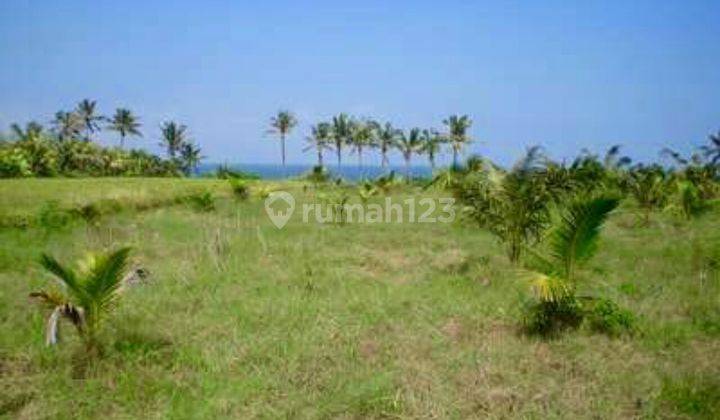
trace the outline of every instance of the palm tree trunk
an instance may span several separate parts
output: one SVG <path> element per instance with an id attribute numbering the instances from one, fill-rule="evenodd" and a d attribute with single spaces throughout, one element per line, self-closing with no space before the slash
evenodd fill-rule
<path id="1" fill-rule="evenodd" d="M 458 159 L 458 152 L 457 148 L 453 147 L 453 169 L 457 170 L 458 168 L 457 157 Z"/>
<path id="2" fill-rule="evenodd" d="M 358 160 L 359 168 L 361 171 L 363 167 L 362 156 L 362 146 L 358 146 Z"/>
<path id="3" fill-rule="evenodd" d="M 384 148 L 382 150 L 382 160 L 381 164 L 382 168 L 386 168 L 389 162 L 388 163 L 387 154 L 387 150 L 388 149 Z"/>
<path id="4" fill-rule="evenodd" d="M 405 163 L 406 169 L 405 167 L 406 177 L 406 182 L 410 183 L 410 166 L 411 156 L 409 155 L 405 155 Z"/>
<path id="5" fill-rule="evenodd" d="M 124 149 L 124 143 L 125 135 L 123 134 L 121 134 L 120 144 L 120 148 L 123 149 Z"/>
<path id="6" fill-rule="evenodd" d="M 341 155 L 342 157 L 341 149 L 341 145 L 340 143 L 336 143 L 337 162 L 338 169 L 342 168 L 341 167 Z"/>
<path id="7" fill-rule="evenodd" d="M 319 167 L 323 167 L 323 161 L 322 148 L 318 148 L 318 163 Z"/>
<path id="8" fill-rule="evenodd" d="M 281 136 L 281 146 L 282 160 L 282 164 L 284 170 L 286 165 L 285 146 L 285 136 L 283 133 Z"/>

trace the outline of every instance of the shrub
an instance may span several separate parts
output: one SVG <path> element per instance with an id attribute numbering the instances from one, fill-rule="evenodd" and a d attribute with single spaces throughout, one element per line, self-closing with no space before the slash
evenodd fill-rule
<path id="1" fill-rule="evenodd" d="M 39 225 L 47 230 L 62 228 L 71 222 L 71 215 L 67 212 L 61 209 L 57 201 L 52 200 L 45 203 L 40 210 L 37 218 Z"/>
<path id="2" fill-rule="evenodd" d="M 87 204 L 79 205 L 71 211 L 72 213 L 80 218 L 90 225 L 97 224 L 102 214 L 102 213 L 98 205 L 94 203 L 89 203 Z"/>
<path id="3" fill-rule="evenodd" d="M 624 333 L 628 333 L 634 330 L 636 321 L 633 313 L 628 310 L 621 308 L 614 302 L 608 299 L 599 299 L 593 306 L 587 315 L 587 320 L 592 331 L 604 333 L 613 336 L 618 336 Z"/>
<path id="4" fill-rule="evenodd" d="M 234 196 L 238 199 L 243 201 L 248 199 L 250 195 L 250 190 L 246 182 L 240 179 L 234 178 L 229 178 L 228 180 L 232 191 Z"/>
<path id="5" fill-rule="evenodd" d="M 264 199 L 268 198 L 272 191 L 269 187 L 261 186 L 257 189 L 257 193 L 256 193 L 259 198 L 264 200 Z"/>
<path id="6" fill-rule="evenodd" d="M 22 149 L 6 147 L 7 148 L 0 148 L 0 178 L 23 177 L 33 176 L 27 157 Z"/>
<path id="7" fill-rule="evenodd" d="M 204 191 L 206 192 L 197 193 L 189 195 L 187 199 L 190 204 L 198 211 L 205 212 L 209 212 L 215 210 L 215 199 L 212 193 L 208 191 Z"/>
<path id="8" fill-rule="evenodd" d="M 240 170 L 236 170 L 232 169 L 227 165 L 219 165 L 214 174 L 215 177 L 221 179 L 227 179 L 250 180 L 256 180 L 261 179 L 260 175 L 251 172 L 247 172 Z"/>
<path id="9" fill-rule="evenodd" d="M 324 166 L 316 165 L 312 169 L 306 176 L 305 174 L 305 179 L 316 184 L 324 183 L 329 181 L 331 177 L 330 173 Z"/>
<path id="10" fill-rule="evenodd" d="M 555 301 L 540 300 L 527 302 L 523 308 L 522 321 L 523 327 L 527 333 L 545 336 L 553 336 L 563 331 L 570 329 L 577 329 L 581 324 L 583 320 L 583 314 L 582 307 L 578 301 L 572 296 Z"/>

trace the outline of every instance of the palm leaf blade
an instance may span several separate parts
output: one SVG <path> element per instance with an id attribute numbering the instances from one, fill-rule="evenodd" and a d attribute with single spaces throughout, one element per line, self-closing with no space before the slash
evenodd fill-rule
<path id="1" fill-rule="evenodd" d="M 609 215 L 619 205 L 619 199 L 612 197 L 600 197 L 589 200 L 580 201 L 573 204 L 562 217 L 561 222 L 551 235 L 550 248 L 552 257 L 562 266 L 567 278 L 572 278 L 573 267 L 586 261 L 596 252 L 600 230 Z"/>

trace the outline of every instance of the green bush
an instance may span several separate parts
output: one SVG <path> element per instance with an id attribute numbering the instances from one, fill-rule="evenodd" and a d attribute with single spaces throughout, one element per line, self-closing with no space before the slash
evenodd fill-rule
<path id="1" fill-rule="evenodd" d="M 63 227 L 69 224 L 72 218 L 70 213 L 60 208 L 59 203 L 53 200 L 45 203 L 40 210 L 37 218 L 39 225 L 47 230 L 58 229 Z"/>
<path id="2" fill-rule="evenodd" d="M 323 166 L 317 165 L 312 168 L 310 172 L 305 175 L 305 179 L 316 184 L 327 183 L 331 178 L 331 173 Z"/>
<path id="3" fill-rule="evenodd" d="M 523 317 L 522 321 L 524 329 L 529 335 L 553 336 L 563 331 L 570 329 L 577 329 L 581 324 L 583 320 L 583 312 L 582 307 L 578 301 L 573 297 L 567 297 L 567 298 L 555 301 L 531 301 L 525 304 L 523 311 Z"/>
<path id="4" fill-rule="evenodd" d="M 587 320 L 592 331 L 604 333 L 612 336 L 616 336 L 633 331 L 635 327 L 635 316 L 628 310 L 621 308 L 614 302 L 608 299 L 599 299 L 593 306 L 591 310 L 587 312 Z"/>
<path id="5" fill-rule="evenodd" d="M 187 200 L 195 210 L 203 212 L 209 212 L 215 210 L 215 199 L 212 193 L 208 191 L 192 194 L 187 197 Z"/>
<path id="6" fill-rule="evenodd" d="M 115 148 L 104 147 L 94 143 L 77 140 L 61 140 L 45 135 L 40 135 L 30 139 L 0 142 L 0 178 L 29 177 L 50 177 L 59 175 L 71 177 L 94 176 L 180 176 L 180 169 L 175 161 L 164 159 L 141 150 L 133 150 L 127 151 Z"/>
<path id="7" fill-rule="evenodd" d="M 13 148 L 8 147 L 4 148 L 0 148 L 0 178 L 25 177 L 33 176 L 26 154 L 20 148 L 12 147 Z"/>
<path id="8" fill-rule="evenodd" d="M 92 225 L 97 224 L 102 214 L 101 210 L 99 205 L 94 203 L 89 203 L 87 204 L 79 205 L 75 207 L 72 211 L 72 213 L 83 220 L 88 224 Z"/>
<path id="9" fill-rule="evenodd" d="M 234 178 L 229 178 L 229 183 L 234 196 L 238 199 L 244 201 L 248 199 L 250 195 L 250 191 L 249 187 L 245 181 L 240 179 Z"/>
<path id="10" fill-rule="evenodd" d="M 220 179 L 226 179 L 249 180 L 256 180 L 261 179 L 260 175 L 255 173 L 238 170 L 231 169 L 228 165 L 220 165 L 216 170 L 214 174 L 209 174 L 209 176 L 213 176 Z"/>

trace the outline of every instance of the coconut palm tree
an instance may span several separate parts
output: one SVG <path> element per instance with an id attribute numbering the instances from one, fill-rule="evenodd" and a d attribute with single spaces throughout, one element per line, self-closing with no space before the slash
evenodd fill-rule
<path id="1" fill-rule="evenodd" d="M 412 154 L 421 152 L 423 143 L 421 136 L 421 130 L 418 128 L 411 128 L 407 134 L 401 132 L 396 143 L 396 147 L 401 153 L 405 162 L 406 171 L 406 178 L 409 182 L 411 176 L 410 169 Z"/>
<path id="2" fill-rule="evenodd" d="M 21 141 L 31 141 L 38 140 L 44 131 L 44 127 L 40 124 L 34 121 L 29 121 L 25 126 L 24 130 L 19 124 L 15 123 L 11 124 L 10 128 L 14 135 Z"/>
<path id="3" fill-rule="evenodd" d="M 657 165 L 644 166 L 639 164 L 630 170 L 623 182 L 625 188 L 635 199 L 642 213 L 642 224 L 646 226 L 650 224 L 650 216 L 653 210 L 661 208 L 665 205 L 668 197 L 667 190 L 666 174 L 663 168 Z"/>
<path id="4" fill-rule="evenodd" d="M 432 130 L 423 130 L 421 136 L 422 140 L 422 144 L 421 151 L 427 155 L 432 172 L 435 170 L 435 160 L 436 156 L 440 153 L 441 147 L 444 141 L 443 137 L 439 135 L 436 131 L 431 129 Z"/>
<path id="5" fill-rule="evenodd" d="M 443 122 L 447 127 L 449 132 L 447 137 L 452 149 L 453 155 L 453 166 L 456 170 L 458 166 L 458 156 L 462 150 L 470 141 L 467 131 L 473 123 L 467 115 L 457 116 L 458 115 L 453 115 L 443 121 Z"/>
<path id="6" fill-rule="evenodd" d="M 271 128 L 268 132 L 279 135 L 281 142 L 281 155 L 283 168 L 285 168 L 286 162 L 286 153 L 285 140 L 287 135 L 289 135 L 292 130 L 297 124 L 297 118 L 289 111 L 286 110 L 277 112 L 277 115 L 271 118 Z"/>
<path id="7" fill-rule="evenodd" d="M 553 197 L 546 186 L 540 162 L 543 158 L 538 148 L 530 148 L 524 158 L 517 162 L 509 172 L 504 172 L 487 160 L 472 164 L 476 168 L 461 178 L 451 177 L 451 185 L 458 200 L 466 206 L 468 215 L 475 219 L 479 225 L 487 229 L 505 244 L 509 260 L 513 263 L 517 263 L 527 245 L 539 240 L 546 227 L 550 217 L 548 206 Z"/>
<path id="8" fill-rule="evenodd" d="M 127 136 L 143 136 L 139 130 L 140 124 L 136 118 L 129 109 L 122 108 L 118 108 L 110 121 L 108 128 L 113 131 L 117 131 L 120 135 L 120 148 L 124 148 L 124 141 Z"/>
<path id="9" fill-rule="evenodd" d="M 185 141 L 180 148 L 180 158 L 182 162 L 183 171 L 186 175 L 190 175 L 192 173 L 196 173 L 199 164 L 202 159 L 200 147 L 189 141 Z"/>
<path id="10" fill-rule="evenodd" d="M 52 310 L 47 322 L 46 339 L 48 345 L 56 344 L 58 340 L 59 322 L 62 318 L 69 320 L 75 327 L 89 352 L 99 351 L 98 335 L 104 321 L 119 299 L 127 272 L 130 248 L 123 248 L 104 254 L 91 254 L 75 269 L 65 266 L 49 255 L 43 253 L 40 264 L 64 285 L 62 292 L 57 289 L 41 290 L 30 294 L 31 297 L 39 299 Z"/>
<path id="11" fill-rule="evenodd" d="M 177 154 L 181 151 L 183 145 L 188 141 L 187 128 L 185 125 L 179 124 L 173 121 L 163 122 L 161 126 L 162 136 L 161 146 L 165 147 L 168 156 L 172 159 L 176 158 Z"/>
<path id="12" fill-rule="evenodd" d="M 53 128 L 58 137 L 59 141 L 71 140 L 78 139 L 84 127 L 81 117 L 75 112 L 57 111 L 52 122 Z"/>
<path id="13" fill-rule="evenodd" d="M 338 169 L 341 167 L 342 151 L 343 146 L 349 143 L 350 139 L 352 123 L 352 119 L 342 112 L 341 114 L 333 117 L 332 124 L 332 137 L 337 157 L 337 163 Z"/>
<path id="14" fill-rule="evenodd" d="M 332 149 L 332 126 L 326 122 L 321 122 L 311 127 L 311 136 L 306 137 L 307 147 L 303 149 L 304 152 L 314 148 L 317 153 L 318 163 L 318 167 L 323 167 L 323 151 Z"/>
<path id="15" fill-rule="evenodd" d="M 96 132 L 101 130 L 100 123 L 106 119 L 102 115 L 98 115 L 96 111 L 96 101 L 87 99 L 85 99 L 79 102 L 75 111 L 81 120 L 85 131 L 85 141 L 91 141 L 91 135 Z"/>
<path id="16" fill-rule="evenodd" d="M 374 126 L 368 122 L 364 121 L 356 121 L 351 124 L 350 129 L 349 143 L 354 149 L 358 156 L 358 166 L 362 171 L 363 165 L 363 150 L 375 146 L 375 137 Z"/>
<path id="17" fill-rule="evenodd" d="M 377 138 L 377 146 L 380 150 L 381 154 L 381 166 L 385 168 L 389 165 L 388 152 L 394 147 L 399 135 L 400 131 L 392 126 L 391 123 L 387 122 L 383 125 L 378 122 L 372 122 Z"/>

